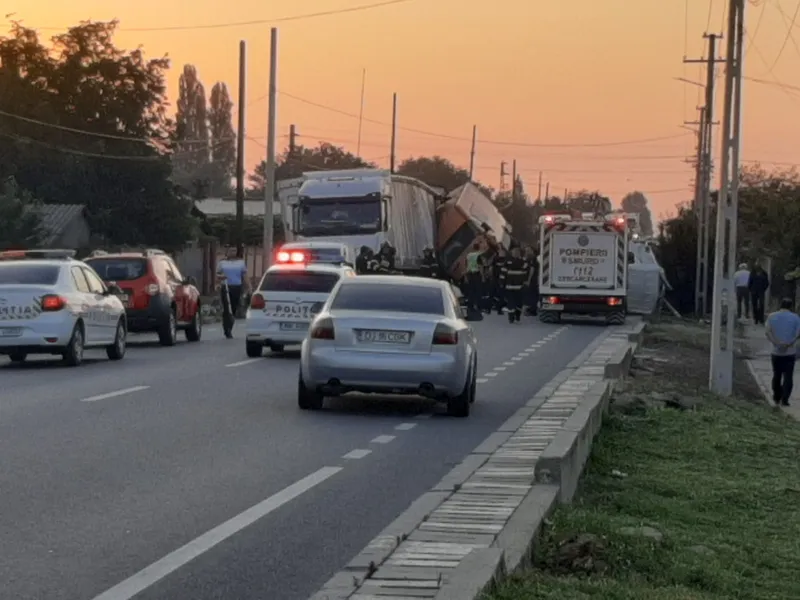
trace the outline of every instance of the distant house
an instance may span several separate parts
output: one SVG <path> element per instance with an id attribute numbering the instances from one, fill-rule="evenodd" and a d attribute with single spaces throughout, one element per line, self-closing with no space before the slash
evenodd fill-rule
<path id="1" fill-rule="evenodd" d="M 86 217 L 86 205 L 43 204 L 39 209 L 40 223 L 42 234 L 42 246 L 50 248 L 78 249 L 87 247 L 90 243 L 91 232 Z"/>

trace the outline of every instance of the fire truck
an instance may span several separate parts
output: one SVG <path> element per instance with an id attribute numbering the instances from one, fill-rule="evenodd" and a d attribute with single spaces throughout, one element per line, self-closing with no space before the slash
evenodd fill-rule
<path id="1" fill-rule="evenodd" d="M 564 314 L 572 314 L 601 317 L 609 324 L 624 324 L 626 316 L 627 276 L 629 232 L 628 220 L 623 216 L 612 214 L 590 218 L 586 214 L 577 219 L 570 214 L 547 214 L 540 219 L 539 243 L 540 247 L 539 293 L 540 297 L 538 314 L 541 321 L 547 323 L 558 323 Z"/>

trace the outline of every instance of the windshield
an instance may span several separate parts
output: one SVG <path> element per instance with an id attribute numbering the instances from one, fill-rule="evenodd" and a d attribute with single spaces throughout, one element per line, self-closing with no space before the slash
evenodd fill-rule
<path id="1" fill-rule="evenodd" d="M 128 281 L 138 279 L 144 276 L 147 272 L 147 265 L 146 260 L 133 258 L 131 259 L 89 259 L 84 261 L 91 266 L 104 281 Z"/>
<path id="2" fill-rule="evenodd" d="M 54 285 L 58 278 L 60 267 L 52 265 L 45 265 L 27 264 L 23 262 L 17 263 L 0 264 L 0 285 Z"/>
<path id="3" fill-rule="evenodd" d="M 445 314 L 444 302 L 441 290 L 437 287 L 405 285 L 382 285 L 353 283 L 341 287 L 332 302 L 331 309 L 388 312 L 398 312 L 441 315 Z"/>
<path id="4" fill-rule="evenodd" d="M 369 234 L 381 231 L 381 202 L 379 198 L 338 198 L 323 200 L 303 201 L 298 205 L 297 234 L 310 237 L 323 236 Z"/>
<path id="5" fill-rule="evenodd" d="M 332 290 L 340 278 L 338 274 L 332 273 L 306 272 L 308 271 L 294 272 L 279 271 L 266 274 L 260 286 L 260 291 L 287 292 L 328 293 Z"/>
<path id="6" fill-rule="evenodd" d="M 446 242 L 439 253 L 439 258 L 445 270 L 451 271 L 456 263 L 473 244 L 477 236 L 470 222 L 465 222 Z"/>

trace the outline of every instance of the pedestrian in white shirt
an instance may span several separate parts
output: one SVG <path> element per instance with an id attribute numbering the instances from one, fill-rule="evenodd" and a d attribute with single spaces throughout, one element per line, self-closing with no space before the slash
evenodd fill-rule
<path id="1" fill-rule="evenodd" d="M 737 311 L 737 318 L 741 320 L 742 314 L 742 308 L 744 304 L 745 317 L 750 319 L 750 293 L 749 289 L 750 271 L 746 263 L 741 263 L 734 275 L 734 281 L 736 293 Z"/>

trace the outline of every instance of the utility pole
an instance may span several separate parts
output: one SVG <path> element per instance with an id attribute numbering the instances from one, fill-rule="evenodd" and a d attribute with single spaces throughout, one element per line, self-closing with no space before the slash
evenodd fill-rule
<path id="1" fill-rule="evenodd" d="M 474 161 L 476 148 L 477 130 L 477 126 L 474 124 L 473 129 L 470 155 L 469 179 L 471 183 L 473 181 L 474 165 Z"/>
<path id="2" fill-rule="evenodd" d="M 243 238 L 244 222 L 244 193 L 245 159 L 244 155 L 245 149 L 245 122 L 246 100 L 246 41 L 240 41 L 239 50 L 239 76 L 238 109 L 237 154 L 236 179 L 236 215 L 235 240 L 238 259 L 244 257 L 244 242 Z"/>
<path id="3" fill-rule="evenodd" d="M 549 198 L 549 194 L 550 184 L 551 183 L 547 182 L 545 188 L 545 195 L 544 197 L 546 201 Z"/>
<path id="4" fill-rule="evenodd" d="M 290 158 L 296 158 L 296 151 L 297 147 L 296 142 L 296 128 L 295 124 L 290 124 L 289 131 L 289 147 L 288 154 Z"/>
<path id="5" fill-rule="evenodd" d="M 263 267 L 264 273 L 271 265 L 272 253 L 274 241 L 274 203 L 277 193 L 277 188 L 275 179 L 276 165 L 276 125 L 277 81 L 277 28 L 272 27 L 270 34 L 270 68 L 268 93 L 269 97 L 266 165 L 265 174 L 263 235 Z M 281 206 L 280 222 L 284 224 L 284 207 Z"/>
<path id="6" fill-rule="evenodd" d="M 721 37 L 714 34 L 703 35 L 708 41 L 708 53 L 705 59 L 684 59 L 684 63 L 706 63 L 705 105 L 699 122 L 700 130 L 698 157 L 699 161 L 697 172 L 700 178 L 700 186 L 695 199 L 698 229 L 697 243 L 695 285 L 695 310 L 698 317 L 707 315 L 709 305 L 708 298 L 709 287 L 708 283 L 710 250 L 709 245 L 710 234 L 711 178 L 711 143 L 713 138 L 715 91 L 715 64 L 724 61 L 716 58 L 716 42 Z"/>
<path id="7" fill-rule="evenodd" d="M 542 198 L 542 184 L 543 172 L 539 170 L 538 184 L 538 186 L 537 201 L 541 202 Z"/>
<path id="8" fill-rule="evenodd" d="M 505 192 L 506 187 L 505 182 L 505 178 L 507 174 L 505 168 L 507 163 L 505 161 L 501 161 L 500 166 L 500 179 L 499 192 L 501 193 Z"/>
<path id="9" fill-rule="evenodd" d="M 516 200 L 517 194 L 517 167 L 516 158 L 512 162 L 512 175 L 511 194 L 512 204 Z"/>
<path id="10" fill-rule="evenodd" d="M 390 172 L 395 173 L 396 149 L 397 114 L 397 93 L 393 93 L 392 116 L 391 146 L 390 151 Z"/>
<path id="11" fill-rule="evenodd" d="M 358 126 L 357 149 L 356 155 L 360 156 L 361 141 L 362 133 L 363 118 L 365 95 L 365 84 L 366 70 L 365 67 L 362 71 L 361 93 L 360 100 L 360 106 Z"/>
<path id="12" fill-rule="evenodd" d="M 711 391 L 723 396 L 729 396 L 733 390 L 733 337 L 736 318 L 733 278 L 737 258 L 736 235 L 738 212 L 740 127 L 741 115 L 741 91 L 745 0 L 730 0 L 729 9 L 724 104 L 721 132 L 720 184 L 717 213 L 711 343 L 709 385 Z M 723 296 L 727 296 L 727 307 L 723 306 Z"/>

